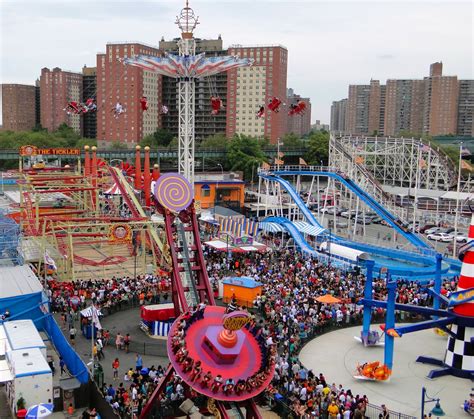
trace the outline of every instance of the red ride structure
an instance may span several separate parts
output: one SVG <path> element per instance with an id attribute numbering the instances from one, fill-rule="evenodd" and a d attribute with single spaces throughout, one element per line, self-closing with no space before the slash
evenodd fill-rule
<path id="1" fill-rule="evenodd" d="M 167 348 L 171 364 L 165 375 L 156 388 L 142 412 L 140 418 L 152 418 L 168 382 L 178 375 L 183 381 L 189 399 L 193 391 L 207 397 L 207 410 L 212 413 L 219 414 L 221 418 L 229 418 L 228 409 L 239 410 L 244 406 L 247 418 L 261 418 L 253 399 L 268 386 L 273 377 L 275 353 L 273 347 L 267 348 L 263 339 L 249 323 L 250 319 L 246 312 L 235 312 L 227 315 L 224 308 L 216 306 L 208 277 L 200 238 L 191 185 L 182 175 L 171 173 L 160 176 L 156 182 L 153 194 L 153 202 L 159 213 L 163 215 L 165 222 L 165 230 L 172 262 L 171 280 L 172 288 L 172 299 L 177 318 L 170 330 Z"/>

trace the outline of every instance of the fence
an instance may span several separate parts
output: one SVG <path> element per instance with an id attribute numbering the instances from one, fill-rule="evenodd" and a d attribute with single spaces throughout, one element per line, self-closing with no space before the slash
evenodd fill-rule
<path id="1" fill-rule="evenodd" d="M 369 403 L 366 408 L 365 417 L 371 419 L 379 419 L 379 415 L 383 412 L 383 410 L 380 406 L 374 405 Z M 390 419 L 418 419 L 414 416 L 405 414 L 398 412 L 393 411 L 388 409 Z"/>

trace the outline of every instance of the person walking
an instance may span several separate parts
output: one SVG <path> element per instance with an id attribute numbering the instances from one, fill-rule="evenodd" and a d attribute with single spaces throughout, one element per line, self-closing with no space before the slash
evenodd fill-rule
<path id="1" fill-rule="evenodd" d="M 122 340 L 123 338 L 119 331 L 116 337 L 115 342 L 116 348 L 117 350 L 122 349 L 121 344 L 122 346 Z"/>
<path id="2" fill-rule="evenodd" d="M 72 347 L 73 346 L 75 346 L 75 339 L 77 332 L 76 328 L 75 330 L 74 324 L 70 327 L 69 334 Z"/>
<path id="3" fill-rule="evenodd" d="M 136 363 L 135 361 L 136 367 L 136 371 L 139 372 L 140 372 L 143 366 L 143 361 L 141 355 L 140 356 L 137 352 L 136 357 Z"/>
<path id="4" fill-rule="evenodd" d="M 116 359 L 112 362 L 113 374 L 113 379 L 114 381 L 118 379 L 119 368 L 120 366 L 119 358 L 114 358 Z"/>
<path id="5" fill-rule="evenodd" d="M 127 333 L 123 341 L 126 354 L 127 353 L 129 353 L 129 347 L 131 339 L 129 334 Z"/>

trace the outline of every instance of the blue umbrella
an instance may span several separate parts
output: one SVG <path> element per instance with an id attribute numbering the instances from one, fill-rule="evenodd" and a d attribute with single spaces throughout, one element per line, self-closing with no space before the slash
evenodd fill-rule
<path id="1" fill-rule="evenodd" d="M 149 369 L 147 368 L 142 368 L 140 372 L 142 375 L 147 375 L 149 373 Z"/>
<path id="2" fill-rule="evenodd" d="M 47 417 L 53 413 L 53 404 L 49 403 L 44 403 L 36 405 L 35 405 L 29 408 L 27 412 L 26 419 L 34 419 Z"/>

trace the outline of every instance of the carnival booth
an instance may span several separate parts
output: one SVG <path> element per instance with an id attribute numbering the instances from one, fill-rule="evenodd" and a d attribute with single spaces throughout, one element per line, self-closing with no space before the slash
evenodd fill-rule
<path id="1" fill-rule="evenodd" d="M 147 333 L 153 337 L 167 337 L 171 326 L 175 318 L 174 307 L 172 303 L 161 304 L 141 306 L 140 313 L 142 321 L 140 327 Z"/>
<path id="2" fill-rule="evenodd" d="M 81 319 L 81 329 L 83 336 L 87 339 L 92 339 L 92 327 L 94 327 L 94 336 L 97 336 L 98 331 L 97 327 L 93 326 L 92 318 L 93 314 L 93 308 L 92 306 L 80 311 Z M 104 314 L 97 308 L 97 314 L 100 319 Z"/>
<path id="3" fill-rule="evenodd" d="M 230 302 L 233 296 L 235 296 L 238 305 L 243 305 L 247 307 L 253 307 L 253 302 L 262 292 L 262 283 L 248 277 L 231 277 L 223 280 L 223 301 L 226 303 Z"/>

